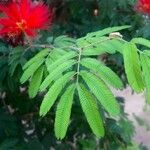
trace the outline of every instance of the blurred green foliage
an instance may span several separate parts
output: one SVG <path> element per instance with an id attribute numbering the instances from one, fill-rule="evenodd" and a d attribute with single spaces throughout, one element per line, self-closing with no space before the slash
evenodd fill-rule
<path id="1" fill-rule="evenodd" d="M 125 25 L 130 25 L 133 27 L 127 31 L 129 32 L 125 32 L 124 36 L 128 38 L 139 36 L 146 37 L 146 38 L 150 37 L 150 23 L 149 18 L 145 16 L 136 12 L 134 7 L 135 7 L 136 0 L 126 0 L 122 1 L 114 0 L 76 0 L 78 1 L 72 0 L 47 0 L 54 9 L 55 14 L 55 18 L 54 22 L 55 22 L 53 29 L 53 33 L 58 35 L 61 34 L 66 34 L 71 35 L 77 37 L 84 36 L 86 33 L 102 29 L 108 27 L 112 26 Z"/>

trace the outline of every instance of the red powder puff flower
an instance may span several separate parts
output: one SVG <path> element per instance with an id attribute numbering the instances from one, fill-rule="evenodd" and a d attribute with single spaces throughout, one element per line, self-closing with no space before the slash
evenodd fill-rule
<path id="1" fill-rule="evenodd" d="M 30 37 L 34 37 L 36 34 L 38 30 L 48 29 L 48 24 L 49 26 L 52 21 L 52 12 L 50 11 L 49 10 L 47 6 L 42 3 L 35 4 L 30 0 L 13 0 L 13 1 L 5 5 L 0 4 L 0 11 L 2 11 L 4 15 L 3 19 L 1 16 L 0 21 L 0 36 L 5 38 L 9 41 L 10 41 L 14 44 L 17 42 L 21 42 L 17 40 L 19 40 L 23 39 L 23 35 Z"/>
<path id="2" fill-rule="evenodd" d="M 137 11 L 150 15 L 150 0 L 138 0 L 137 5 L 136 3 L 136 7 Z"/>

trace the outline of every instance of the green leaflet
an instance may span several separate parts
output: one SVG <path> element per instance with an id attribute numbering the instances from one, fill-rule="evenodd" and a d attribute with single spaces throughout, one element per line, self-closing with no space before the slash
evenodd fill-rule
<path id="1" fill-rule="evenodd" d="M 150 58 L 145 55 L 141 53 L 140 56 L 141 63 L 143 72 L 144 83 L 146 88 L 146 98 L 148 103 L 150 104 Z"/>
<path id="2" fill-rule="evenodd" d="M 45 59 L 40 60 L 42 59 L 38 59 L 38 60 L 30 65 L 24 72 L 20 80 L 20 81 L 22 84 L 28 80 L 40 66 L 43 64 L 44 60 Z"/>
<path id="3" fill-rule="evenodd" d="M 123 52 L 124 62 L 125 70 L 127 77 L 129 83 L 133 90 L 138 93 L 142 91 L 143 91 L 144 87 L 143 81 L 142 79 L 142 75 L 140 63 L 139 56 L 137 52 L 137 49 L 135 44 L 130 42 L 131 43 L 126 43 L 124 46 Z"/>
<path id="4" fill-rule="evenodd" d="M 44 66 L 42 66 L 38 68 L 33 75 L 30 83 L 28 93 L 29 91 L 29 96 L 30 98 L 34 98 L 37 94 L 42 80 L 44 68 Z"/>
<path id="5" fill-rule="evenodd" d="M 55 123 L 54 127 L 55 131 L 55 134 L 58 139 L 63 139 L 65 137 L 69 123 L 69 121 L 71 113 L 71 109 L 73 101 L 73 97 L 75 89 L 75 84 L 72 84 L 68 87 L 67 88 L 64 93 L 61 97 L 60 102 L 58 104 L 56 112 Z"/>
<path id="6" fill-rule="evenodd" d="M 110 90 L 107 86 L 103 81 L 93 74 L 86 71 L 80 71 L 80 74 L 90 89 L 93 94 L 95 95 L 102 105 L 106 110 L 107 111 L 112 115 L 115 116 L 120 114 L 120 110 L 119 105 L 116 100 L 114 96 Z"/>
<path id="7" fill-rule="evenodd" d="M 66 51 L 59 48 L 54 48 L 49 54 L 47 58 L 46 59 L 45 63 L 46 63 L 47 68 L 54 62 L 61 58 L 63 54 L 64 55 L 68 53 L 67 51 L 66 53 Z M 51 70 L 50 69 L 50 71 L 51 71 Z"/>
<path id="8" fill-rule="evenodd" d="M 112 54 L 116 52 L 116 50 L 111 43 L 111 39 L 110 39 L 107 37 L 99 37 L 101 38 L 97 37 L 92 37 L 94 38 L 88 38 L 86 39 L 87 43 L 86 46 L 81 46 L 83 50 L 82 55 L 98 55 L 103 53 L 107 53 L 105 52 Z"/>
<path id="9" fill-rule="evenodd" d="M 48 65 L 48 69 L 47 67 L 48 71 L 52 72 L 51 71 L 60 65 L 62 65 L 62 62 L 64 62 L 70 59 L 75 57 L 76 55 L 77 57 L 77 53 L 72 51 L 71 51 L 67 53 L 52 63 Z"/>
<path id="10" fill-rule="evenodd" d="M 82 38 L 77 39 L 77 43 L 78 47 L 83 48 L 87 47 L 85 52 L 83 50 L 83 54 L 86 55 L 99 55 L 105 52 L 107 52 L 111 54 L 115 53 L 116 49 L 117 51 L 121 51 L 120 48 L 121 48 L 120 45 L 123 41 L 114 38 L 114 39 L 107 37 L 103 37 L 104 35 L 117 31 L 128 28 L 131 26 L 123 26 L 121 27 L 117 27 L 107 28 L 103 30 L 95 32 L 90 33 L 86 36 Z M 93 41 L 94 39 L 94 43 Z M 112 40 L 112 44 L 111 42 Z M 117 48 L 116 46 L 117 44 Z M 104 44 L 105 43 L 107 44 Z"/>
<path id="11" fill-rule="evenodd" d="M 99 36 L 100 37 L 113 32 L 119 31 L 125 29 L 132 27 L 127 25 L 126 26 L 122 26 L 112 27 L 106 28 L 102 30 L 90 33 L 86 34 L 88 35 L 84 37 L 77 40 L 83 40 L 83 39 L 95 36 Z"/>
<path id="12" fill-rule="evenodd" d="M 104 131 L 103 122 L 99 113 L 97 105 L 95 100 L 92 94 L 85 88 L 83 84 L 79 84 L 81 85 L 78 85 L 78 92 L 80 100 L 81 105 L 84 113 L 91 128 L 94 134 L 98 137 L 103 137 L 104 135 Z"/>
<path id="13" fill-rule="evenodd" d="M 145 46 L 149 48 L 150 48 L 150 41 L 146 39 L 142 38 L 135 38 L 131 40 L 133 41 L 131 42 Z"/>
<path id="14" fill-rule="evenodd" d="M 64 55 L 67 54 L 67 51 L 63 49 L 59 48 L 55 48 L 52 50 L 60 54 L 60 55 Z"/>
<path id="15" fill-rule="evenodd" d="M 10 65 L 15 62 L 17 61 L 18 63 L 20 60 L 20 55 L 18 54 L 14 56 L 11 56 L 9 59 L 9 65 Z"/>
<path id="16" fill-rule="evenodd" d="M 10 54 L 9 61 L 9 65 L 10 65 L 15 62 L 18 61 L 20 61 L 22 53 L 23 53 L 23 49 L 20 47 L 16 47 Z"/>
<path id="17" fill-rule="evenodd" d="M 115 50 L 121 53 L 123 52 L 123 46 L 126 42 L 121 39 L 112 39 L 110 44 L 112 44 Z"/>
<path id="18" fill-rule="evenodd" d="M 52 53 L 49 54 L 49 56 L 53 61 L 57 61 L 56 60 L 61 58 L 62 57 L 62 53 L 56 49 L 52 49 L 54 50 L 50 52 Z"/>
<path id="19" fill-rule="evenodd" d="M 11 55 L 15 55 L 19 54 L 20 55 L 23 51 L 24 53 L 24 48 L 22 46 L 18 46 L 14 48 L 13 47 L 13 51 L 11 51 Z"/>
<path id="20" fill-rule="evenodd" d="M 46 67 L 48 68 L 50 64 L 51 64 L 58 59 L 61 59 L 59 58 L 63 55 L 61 54 L 57 51 L 56 52 L 56 48 L 55 50 L 53 49 L 54 50 L 50 52 L 45 61 Z"/>
<path id="21" fill-rule="evenodd" d="M 150 50 L 144 50 L 143 53 L 148 56 L 150 57 Z"/>
<path id="22" fill-rule="evenodd" d="M 49 49 L 45 48 L 47 49 L 42 50 L 32 58 L 23 66 L 24 71 L 27 67 L 28 67 L 32 65 L 34 62 L 44 59 L 44 57 L 48 55 L 49 51 Z"/>
<path id="23" fill-rule="evenodd" d="M 67 73 L 56 81 L 55 82 L 50 88 L 47 93 L 44 97 L 44 98 L 40 107 L 40 116 L 45 116 L 52 106 L 57 98 L 59 94 L 66 84 L 71 78 L 75 73 L 74 71 L 70 72 Z"/>
<path id="24" fill-rule="evenodd" d="M 71 47 L 74 43 L 75 45 L 75 39 L 69 37 L 64 35 L 57 37 L 54 41 L 54 45 L 62 48 L 68 47 L 68 49 L 70 45 Z"/>
<path id="25" fill-rule="evenodd" d="M 9 71 L 11 76 L 13 76 L 15 71 L 17 67 L 20 63 L 20 61 L 16 60 L 17 61 L 13 61 L 10 65 Z"/>
<path id="26" fill-rule="evenodd" d="M 9 72 L 11 76 L 13 76 L 15 72 L 15 71 L 18 66 L 19 65 L 23 66 L 26 62 L 26 59 L 22 57 L 19 56 L 18 60 L 16 57 L 16 60 L 12 59 L 10 60 L 9 65 Z"/>
<path id="27" fill-rule="evenodd" d="M 89 36 L 96 36 L 94 35 L 99 36 L 103 36 L 107 34 L 109 34 L 113 32 L 119 31 L 125 29 L 132 27 L 128 25 L 124 25 L 126 26 L 119 26 L 106 28 L 102 30 L 95 32 L 87 34 L 87 38 Z"/>
<path id="28" fill-rule="evenodd" d="M 82 55 L 90 56 L 95 55 L 99 55 L 107 52 L 108 53 L 112 54 L 116 52 L 117 51 L 122 52 L 122 45 L 124 44 L 123 40 L 103 36 L 105 35 L 114 32 L 131 27 L 129 26 L 120 26 L 118 27 L 106 28 L 106 29 L 99 31 L 90 33 L 86 36 L 82 38 L 77 39 L 76 44 L 77 42 L 78 47 L 82 48 L 83 50 Z"/>
<path id="29" fill-rule="evenodd" d="M 9 63 L 8 64 L 10 68 L 9 67 L 9 72 L 11 76 L 13 76 L 16 69 L 19 64 L 22 65 L 20 64 L 25 62 L 25 60 L 22 56 L 23 51 L 24 52 L 22 47 L 19 46 L 15 48 L 14 47 L 13 51 L 11 51 L 9 58 L 9 62 L 8 60 Z"/>
<path id="30" fill-rule="evenodd" d="M 95 36 L 95 37 L 88 38 L 83 40 L 77 41 L 77 45 L 81 48 L 83 49 L 82 54 L 83 55 L 87 56 L 98 55 L 108 52 L 107 53 L 113 54 L 117 51 L 121 52 L 122 51 L 122 47 L 125 42 L 121 40 L 117 39 L 112 39 L 108 37 L 99 37 Z"/>
<path id="31" fill-rule="evenodd" d="M 42 91 L 46 89 L 51 83 L 52 81 L 58 78 L 58 75 L 59 77 L 62 73 L 63 72 L 70 68 L 70 67 L 76 63 L 76 61 L 74 60 L 70 60 L 61 64 L 50 73 L 45 79 L 42 83 L 40 87 L 40 91 Z"/>
<path id="32" fill-rule="evenodd" d="M 53 63 L 53 59 L 51 58 L 51 54 L 46 58 L 45 62 L 46 66 L 47 69 L 49 65 Z"/>
<path id="33" fill-rule="evenodd" d="M 84 58 L 82 59 L 81 60 L 81 65 L 83 65 L 85 67 L 90 69 L 91 70 L 92 70 L 97 73 L 97 75 L 101 78 L 106 82 L 112 86 L 117 89 L 121 89 L 123 88 L 123 84 L 122 82 L 115 72 L 114 72 L 109 68 L 99 61 L 93 58 Z"/>

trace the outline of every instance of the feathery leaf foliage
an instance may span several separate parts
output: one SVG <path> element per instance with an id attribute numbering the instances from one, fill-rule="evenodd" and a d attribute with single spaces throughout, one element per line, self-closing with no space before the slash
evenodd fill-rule
<path id="1" fill-rule="evenodd" d="M 150 97 L 149 92 L 150 94 L 149 78 L 150 74 L 149 70 L 150 62 L 149 58 L 150 54 L 148 50 L 143 51 L 143 53 L 138 50 L 135 44 L 140 44 L 149 47 L 149 41 L 141 38 L 131 40 L 131 42 L 128 42 L 122 39 L 122 37 L 116 36 L 114 32 L 119 31 L 123 29 L 129 28 L 129 26 L 122 26 L 120 27 L 114 27 L 105 29 L 100 31 L 87 34 L 86 36 L 78 39 L 73 39 L 65 36 L 61 36 L 55 39 L 51 48 L 42 50 L 25 64 L 23 68 L 24 72 L 21 78 L 21 83 L 25 82 L 31 78 L 29 89 L 29 97 L 35 97 L 38 92 L 45 90 L 46 93 L 40 107 L 40 116 L 45 116 L 54 104 L 56 100 L 60 98 L 56 111 L 55 122 L 55 134 L 58 139 L 62 139 L 65 137 L 69 123 L 70 115 L 73 102 L 73 97 L 75 96 L 79 97 L 79 100 L 86 118 L 94 134 L 98 137 L 103 137 L 105 132 L 102 119 L 96 102 L 98 101 L 103 111 L 107 111 L 110 116 L 115 116 L 120 114 L 120 108 L 118 103 L 115 97 L 111 91 L 108 86 L 109 85 L 117 89 L 123 89 L 123 84 L 121 80 L 115 72 L 114 72 L 102 62 L 96 59 L 96 56 L 106 53 L 112 54 L 120 52 L 123 55 L 124 61 L 125 70 L 129 84 L 135 92 L 142 92 L 145 86 L 147 93 L 147 98 L 149 102 Z M 103 115 L 107 115 L 104 112 Z"/>

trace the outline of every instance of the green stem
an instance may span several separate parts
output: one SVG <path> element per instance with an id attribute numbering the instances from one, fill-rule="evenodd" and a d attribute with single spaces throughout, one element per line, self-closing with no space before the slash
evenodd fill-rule
<path id="1" fill-rule="evenodd" d="M 77 78 L 76 82 L 78 85 L 79 79 L 80 67 L 81 54 L 82 49 L 80 47 L 78 50 L 79 53 L 78 56 L 77 69 Z"/>
<path id="2" fill-rule="evenodd" d="M 35 47 L 44 48 L 49 48 L 51 49 L 56 48 L 52 45 L 48 45 L 40 44 L 32 44 L 31 47 Z"/>

